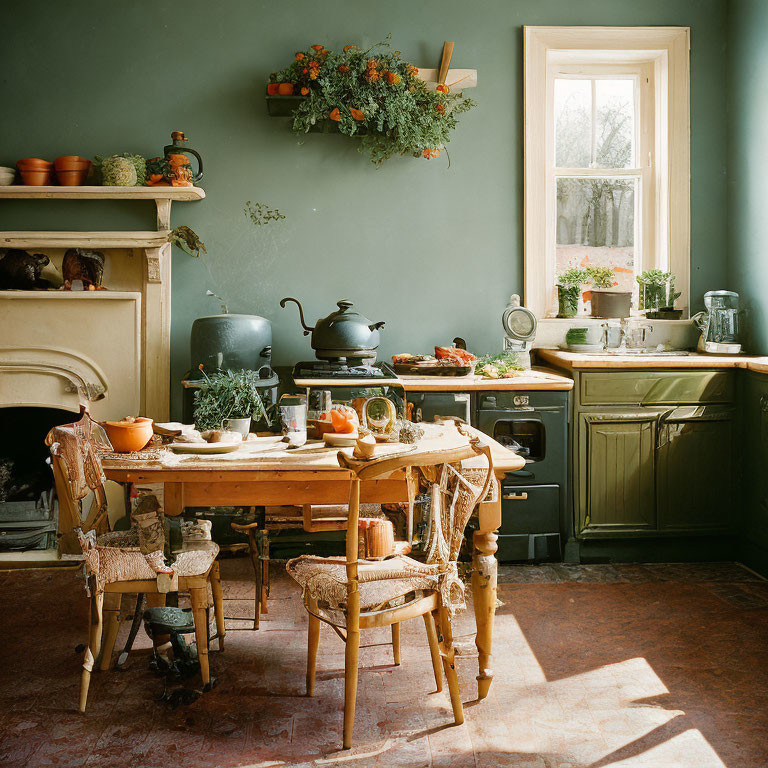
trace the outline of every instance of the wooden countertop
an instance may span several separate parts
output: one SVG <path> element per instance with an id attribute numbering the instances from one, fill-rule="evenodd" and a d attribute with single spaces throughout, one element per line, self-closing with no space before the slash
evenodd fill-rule
<path id="1" fill-rule="evenodd" d="M 444 376 L 412 376 L 400 375 L 399 379 L 406 392 L 437 392 L 441 391 L 452 392 L 516 390 L 522 391 L 535 390 L 544 390 L 567 391 L 573 389 L 573 380 L 548 369 L 537 367 L 510 378 L 491 379 L 475 375 L 458 377 Z"/>
<path id="2" fill-rule="evenodd" d="M 576 353 L 553 349 L 537 348 L 535 352 L 538 358 L 560 368 L 568 370 L 611 369 L 680 369 L 740 368 L 768 373 L 768 357 L 762 357 L 742 355 L 718 355 L 694 354 L 679 356 L 645 354 L 639 355 L 604 355 Z"/>

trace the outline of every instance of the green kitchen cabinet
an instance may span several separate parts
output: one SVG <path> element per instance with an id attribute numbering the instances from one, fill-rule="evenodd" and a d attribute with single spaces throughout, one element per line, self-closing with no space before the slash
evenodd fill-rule
<path id="1" fill-rule="evenodd" d="M 575 385 L 572 429 L 573 483 L 573 535 L 576 540 L 642 538 L 729 534 L 739 525 L 733 518 L 735 457 L 735 408 L 737 379 L 734 371 L 714 370 L 680 371 L 573 370 Z"/>
<path id="2" fill-rule="evenodd" d="M 656 453 L 657 510 L 659 529 L 666 532 L 734 528 L 735 521 L 731 519 L 731 505 L 733 497 L 733 450 L 735 408 L 726 406 L 690 407 L 678 408 L 660 420 Z"/>
<path id="3" fill-rule="evenodd" d="M 598 535 L 615 534 L 619 532 L 653 530 L 656 524 L 654 496 L 655 488 L 654 458 L 658 412 L 652 411 L 621 411 L 581 413 L 579 428 L 579 531 Z"/>

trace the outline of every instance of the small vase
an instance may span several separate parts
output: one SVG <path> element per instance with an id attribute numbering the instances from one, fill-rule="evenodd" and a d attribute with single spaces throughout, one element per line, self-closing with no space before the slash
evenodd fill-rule
<path id="1" fill-rule="evenodd" d="M 580 295 L 580 286 L 565 286 L 557 285 L 558 301 L 558 318 L 572 318 L 577 315 Z"/>
<path id="2" fill-rule="evenodd" d="M 627 292 L 593 289 L 591 293 L 591 299 L 592 303 L 591 312 L 592 317 L 603 318 L 621 318 L 628 317 L 630 313 L 631 301 L 631 293 Z"/>
<path id="3" fill-rule="evenodd" d="M 223 424 L 225 430 L 236 432 L 242 435 L 244 441 L 247 437 L 250 431 L 251 417 L 245 418 L 234 418 L 224 419 Z"/>

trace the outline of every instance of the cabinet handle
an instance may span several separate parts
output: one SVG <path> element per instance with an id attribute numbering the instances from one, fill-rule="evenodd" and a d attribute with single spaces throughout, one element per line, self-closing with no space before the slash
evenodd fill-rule
<path id="1" fill-rule="evenodd" d="M 519 494 L 514 493 L 501 495 L 504 500 L 527 500 L 528 496 L 528 492 L 523 492 Z"/>

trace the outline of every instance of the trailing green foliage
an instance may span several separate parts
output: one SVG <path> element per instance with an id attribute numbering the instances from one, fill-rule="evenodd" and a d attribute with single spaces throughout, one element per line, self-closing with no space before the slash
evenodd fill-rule
<path id="1" fill-rule="evenodd" d="M 255 420 L 263 419 L 270 426 L 274 417 L 270 414 L 271 402 L 266 406 L 264 400 L 268 395 L 264 389 L 258 386 L 261 382 L 257 372 L 249 370 L 228 371 L 218 371 L 210 375 L 206 374 L 201 364 L 200 369 L 205 377 L 194 395 L 194 408 L 193 415 L 196 428 L 202 430 L 220 428 L 224 419 L 233 418 L 246 418 L 251 417 Z"/>
<path id="2" fill-rule="evenodd" d="M 590 278 L 589 271 L 585 269 L 571 268 L 559 274 L 556 281 L 557 285 L 566 288 L 574 288 L 579 287 L 588 283 Z"/>
<path id="3" fill-rule="evenodd" d="M 173 230 L 168 235 L 168 242 L 178 247 L 190 256 L 199 257 L 201 253 L 208 253 L 205 245 L 200 239 L 198 235 L 190 228 L 184 225 L 180 225 Z"/>
<path id="4" fill-rule="evenodd" d="M 385 160 L 396 155 L 410 155 L 428 158 L 437 157 L 450 139 L 451 132 L 457 125 L 457 116 L 476 105 L 460 93 L 452 94 L 447 86 L 439 86 L 437 91 L 430 91 L 423 80 L 418 78 L 418 69 L 402 60 L 399 51 L 372 52 L 378 48 L 389 48 L 389 42 L 385 41 L 364 52 L 354 46 L 345 46 L 342 53 L 335 53 L 317 45 L 295 55 L 295 61 L 287 68 L 271 75 L 271 83 L 293 83 L 294 94 L 306 96 L 293 113 L 293 131 L 298 134 L 304 134 L 329 120 L 337 122 L 339 132 L 351 136 L 362 135 L 361 152 L 369 152 L 372 162 L 378 166 Z"/>
<path id="5" fill-rule="evenodd" d="M 277 209 L 270 209 L 265 203 L 253 203 L 248 200 L 244 209 L 244 213 L 252 222 L 255 226 L 265 226 L 271 221 L 278 221 L 287 217 Z"/>

